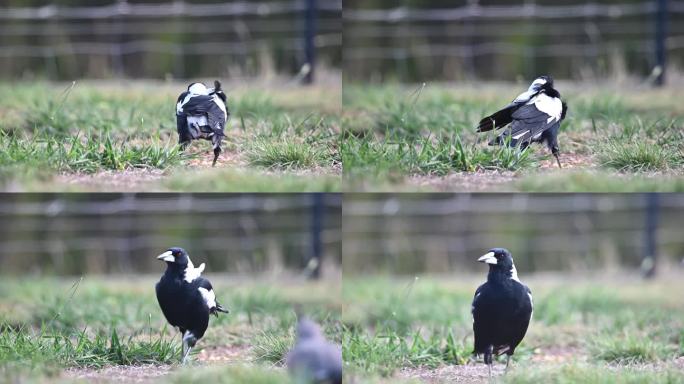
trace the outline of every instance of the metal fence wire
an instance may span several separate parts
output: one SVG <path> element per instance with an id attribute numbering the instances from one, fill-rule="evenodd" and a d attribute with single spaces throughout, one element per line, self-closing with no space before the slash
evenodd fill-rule
<path id="1" fill-rule="evenodd" d="M 160 269 L 155 256 L 172 246 L 184 247 L 196 260 L 206 261 L 211 267 L 211 272 L 255 273 L 288 269 L 299 272 L 317 252 L 325 264 L 341 265 L 341 196 L 334 194 L 231 195 L 175 194 L 66 194 L 54 195 L 8 194 L 0 202 L 0 271 L 5 274 L 30 272 L 63 274 L 98 273 L 145 273 Z"/>
<path id="2" fill-rule="evenodd" d="M 624 71 L 643 76 L 662 73 L 665 68 L 665 52 L 673 64 L 681 66 L 684 53 L 684 0 L 646 0 L 634 1 L 614 0 L 553 2 L 540 0 L 512 0 L 503 5 L 486 1 L 420 2 L 397 6 L 397 2 L 352 0 L 345 3 L 344 20 L 344 73 L 349 80 L 398 79 L 403 81 L 458 80 L 466 78 L 501 79 L 515 79 L 520 76 L 534 77 L 542 73 L 550 73 L 560 78 L 576 78 Z"/>
<path id="3" fill-rule="evenodd" d="M 681 230 L 684 213 L 684 196 L 676 194 L 649 195 L 645 194 L 460 194 L 345 195 L 343 209 L 343 273 L 352 273 L 380 271 L 411 274 L 418 273 L 474 270 L 480 266 L 474 261 L 490 248 L 503 247 L 511 251 L 519 268 L 530 271 L 604 270 L 614 268 L 639 268 L 646 258 L 659 259 L 663 265 L 674 265 L 684 257 L 684 240 Z"/>
<path id="4" fill-rule="evenodd" d="M 320 63 L 335 68 L 341 64 L 342 25 L 341 20 L 342 0 L 318 0 L 231 1 L 203 3 L 178 0 L 159 3 L 140 3 L 124 0 L 111 0 L 102 5 L 93 5 L 81 0 L 83 6 L 50 4 L 38 7 L 0 7 L 0 76 L 7 78 L 30 75 L 59 79 L 82 77 L 137 77 L 160 78 L 168 77 L 185 78 L 219 74 L 256 75 L 268 71 L 298 73 L 309 60 L 307 46 L 312 44 Z M 309 15 L 312 6 L 315 12 Z"/>

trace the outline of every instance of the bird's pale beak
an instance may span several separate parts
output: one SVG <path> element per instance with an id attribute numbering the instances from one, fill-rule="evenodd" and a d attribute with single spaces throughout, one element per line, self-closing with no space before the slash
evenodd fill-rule
<path id="1" fill-rule="evenodd" d="M 478 262 L 481 262 L 493 265 L 495 265 L 497 264 L 497 260 L 494 252 L 490 252 L 482 256 L 478 259 Z"/>
<path id="2" fill-rule="evenodd" d="M 166 262 L 175 262 L 175 259 L 171 251 L 167 251 L 162 254 L 158 256 L 157 257 L 158 260 L 162 260 Z"/>

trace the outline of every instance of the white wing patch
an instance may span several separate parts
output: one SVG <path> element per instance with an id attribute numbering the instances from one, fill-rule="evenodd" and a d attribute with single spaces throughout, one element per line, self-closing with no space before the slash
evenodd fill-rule
<path id="1" fill-rule="evenodd" d="M 540 93 L 534 100 L 535 107 L 540 111 L 548 115 L 547 124 L 554 120 L 560 121 L 562 112 L 562 103 L 560 99 L 550 97 L 544 93 Z"/>
<path id="2" fill-rule="evenodd" d="M 203 263 L 197 268 L 195 268 L 193 263 L 192 262 L 188 256 L 188 264 L 184 272 L 184 280 L 189 283 L 190 283 L 200 276 L 202 272 L 203 272 L 205 268 L 205 264 Z"/>
<path id="3" fill-rule="evenodd" d="M 216 307 L 216 303 L 215 294 L 213 290 L 207 290 L 206 288 L 200 287 L 198 289 L 202 296 L 209 309 L 211 309 Z"/>
<path id="4" fill-rule="evenodd" d="M 529 130 L 526 130 L 522 132 L 514 136 L 513 135 L 513 139 L 518 139 L 523 136 L 529 132 Z"/>
<path id="5" fill-rule="evenodd" d="M 223 101 L 218 95 L 214 94 L 213 96 L 213 100 L 219 107 L 223 112 L 224 114 L 224 121 L 227 120 L 227 114 L 226 107 Z"/>
<path id="6" fill-rule="evenodd" d="M 530 292 L 528 292 L 528 294 L 532 308 L 533 310 L 534 306 L 532 296 Z"/>

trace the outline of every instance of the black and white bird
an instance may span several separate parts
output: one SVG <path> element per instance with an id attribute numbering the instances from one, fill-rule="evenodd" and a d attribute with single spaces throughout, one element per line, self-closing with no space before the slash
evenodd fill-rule
<path id="1" fill-rule="evenodd" d="M 214 167 L 221 152 L 221 143 L 224 136 L 224 130 L 230 115 L 227 106 L 227 98 L 222 89 L 220 81 L 214 81 L 214 88 L 208 88 L 202 83 L 191 83 L 186 90 L 178 96 L 176 107 L 177 129 L 180 147 L 184 150 L 192 140 L 203 139 L 212 141 L 214 155 L 212 166 Z"/>
<path id="2" fill-rule="evenodd" d="M 177 327 L 181 333 L 183 346 L 182 353 L 182 362 L 185 362 L 190 351 L 195 345 L 198 340 L 202 338 L 209 324 L 209 318 L 211 314 L 218 316 L 218 312 L 230 313 L 217 302 L 211 283 L 206 279 L 200 276 L 205 267 L 204 262 L 196 269 L 186 251 L 181 248 L 174 247 L 169 249 L 156 258 L 167 263 L 167 269 L 156 286 L 156 295 L 162 311 L 166 319 L 173 327 Z"/>
<path id="3" fill-rule="evenodd" d="M 559 92 L 554 88 L 553 79 L 549 76 L 541 76 L 534 80 L 526 92 L 522 93 L 504 108 L 481 120 L 477 128 L 477 132 L 484 132 L 511 125 L 488 144 L 493 145 L 503 145 L 507 143 L 512 147 L 519 146 L 523 149 L 533 142 L 545 142 L 561 167 L 559 156 L 558 136 L 560 125 L 567 113 L 567 104 L 561 100 Z"/>
<path id="4" fill-rule="evenodd" d="M 331 343 L 326 340 L 319 326 L 308 318 L 301 318 L 297 325 L 297 337 L 295 345 L 291 351 L 287 354 L 286 362 L 289 372 L 297 382 L 310 383 L 341 384 L 343 375 L 342 360 L 342 355 L 340 346 Z"/>
<path id="5" fill-rule="evenodd" d="M 495 355 L 507 354 L 506 370 L 517 346 L 525 336 L 533 311 L 533 305 L 531 292 L 529 288 L 520 282 L 511 254 L 508 250 L 501 248 L 494 248 L 477 260 L 489 265 L 489 271 L 486 282 L 476 289 L 471 309 L 473 317 L 474 345 L 474 355 L 484 354 L 484 363 L 488 366 L 490 378 L 494 353 Z"/>

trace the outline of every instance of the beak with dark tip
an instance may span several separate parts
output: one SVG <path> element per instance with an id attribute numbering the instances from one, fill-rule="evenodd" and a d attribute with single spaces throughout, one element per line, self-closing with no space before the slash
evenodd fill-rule
<path id="1" fill-rule="evenodd" d="M 478 262 L 481 262 L 493 265 L 495 265 L 497 264 L 497 260 L 494 252 L 490 252 L 482 256 L 478 259 Z"/>
<path id="2" fill-rule="evenodd" d="M 162 255 L 157 256 L 157 259 L 160 260 L 167 262 L 175 262 L 175 259 L 171 251 L 167 251 L 161 254 Z"/>

